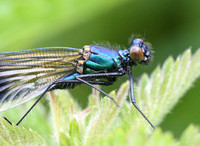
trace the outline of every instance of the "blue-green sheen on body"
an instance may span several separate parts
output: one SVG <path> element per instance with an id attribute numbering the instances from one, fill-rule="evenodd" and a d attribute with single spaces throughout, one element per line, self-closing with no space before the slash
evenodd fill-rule
<path id="1" fill-rule="evenodd" d="M 91 54 L 89 60 L 85 63 L 84 68 L 84 74 L 99 72 L 113 72 L 117 70 L 117 69 L 121 64 L 121 62 L 119 58 L 118 52 L 114 50 L 112 50 L 105 48 L 97 46 L 90 46 L 91 52 Z"/>

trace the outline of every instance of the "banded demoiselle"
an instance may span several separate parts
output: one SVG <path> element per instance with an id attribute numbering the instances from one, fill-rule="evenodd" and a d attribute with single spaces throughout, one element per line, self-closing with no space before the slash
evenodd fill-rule
<path id="1" fill-rule="evenodd" d="M 95 45 L 84 46 L 83 49 L 79 49 L 67 47 L 48 47 L 22 51 L 12 52 L 0 53 L 0 112 L 4 111 L 22 104 L 34 98 L 39 97 L 34 104 L 19 121 L 16 125 L 18 125 L 26 116 L 45 94 L 46 92 L 57 89 L 67 89 L 74 88 L 78 84 L 83 83 L 97 90 L 105 95 L 115 102 L 118 107 L 117 102 L 109 95 L 100 89 L 94 86 L 94 84 L 101 85 L 111 85 L 115 81 L 117 77 L 125 75 L 127 72 L 130 82 L 130 98 L 132 103 L 154 129 L 154 126 L 136 104 L 134 93 L 134 89 L 132 71 L 132 66 L 135 66 L 139 64 L 148 64 L 151 59 L 151 51 L 147 44 L 141 39 L 133 39 L 129 48 L 130 49 L 118 50 L 118 51 Z M 8 122 L 10 121 L 5 118 Z"/>

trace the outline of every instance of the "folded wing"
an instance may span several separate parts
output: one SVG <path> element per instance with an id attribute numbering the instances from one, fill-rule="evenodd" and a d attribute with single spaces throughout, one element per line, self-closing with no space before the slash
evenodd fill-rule
<path id="1" fill-rule="evenodd" d="M 53 47 L 51 48 L 43 48 L 30 50 L 22 51 L 7 53 L 0 53 L 0 112 L 4 111 L 11 108 L 15 107 L 28 101 L 38 96 L 43 93 L 48 86 L 54 81 L 66 75 L 71 71 L 75 70 L 75 61 L 81 57 L 80 52 L 79 54 L 80 49 L 77 49 L 65 47 Z"/>

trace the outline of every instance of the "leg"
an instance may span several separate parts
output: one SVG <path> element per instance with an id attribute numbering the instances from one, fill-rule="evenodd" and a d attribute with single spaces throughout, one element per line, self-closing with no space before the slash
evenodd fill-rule
<path id="1" fill-rule="evenodd" d="M 110 98 L 117 106 L 118 107 L 119 107 L 118 103 L 113 99 L 115 98 L 113 98 L 109 95 L 100 89 L 96 87 L 88 82 L 80 78 L 81 74 L 80 76 L 77 76 L 76 79 L 82 82 L 83 83 L 84 83 L 89 86 L 97 90 L 102 93 L 106 96 Z"/>
<path id="2" fill-rule="evenodd" d="M 54 84 L 52 83 L 40 96 L 36 101 L 31 107 L 23 116 L 17 123 L 16 125 L 18 126 L 22 121 L 28 114 L 35 106 L 45 94 Z M 12 123 L 5 117 L 3 117 L 6 121 L 12 125 Z"/>
<path id="3" fill-rule="evenodd" d="M 16 125 L 19 125 L 22 121 L 28 114 L 35 106 L 45 94 L 47 92 L 51 89 L 53 85 L 60 83 L 83 83 L 77 80 L 63 80 L 57 79 L 59 80 L 54 81 L 52 84 L 47 87 L 47 88 L 40 96 L 36 101 L 31 107 L 24 115 L 17 123 Z M 93 84 L 104 85 L 108 85 L 112 84 L 112 83 L 101 81 L 89 81 L 89 83 Z M 6 121 L 12 125 L 12 123 L 5 117 L 3 117 Z"/>
<path id="4" fill-rule="evenodd" d="M 121 76 L 125 74 L 125 72 L 113 72 L 111 73 L 105 73 L 93 74 L 89 74 L 76 76 L 76 79 L 78 80 L 70 80 L 73 81 L 78 82 L 78 81 L 82 83 L 86 84 L 91 87 L 97 90 L 102 93 L 106 96 L 110 98 L 112 100 L 113 100 L 114 103 L 119 107 L 119 106 L 115 100 L 109 95 L 100 89 L 96 87 L 93 85 L 91 84 L 99 84 L 101 82 L 106 83 L 101 85 L 109 84 L 107 83 L 109 82 L 99 81 L 87 81 L 81 78 L 97 77 L 112 76 Z M 59 80 L 55 83 L 62 83 L 60 82 L 64 83 L 65 82 L 66 84 L 67 79 L 66 81 L 64 80 Z M 111 82 L 110 84 L 112 84 Z"/>
<path id="5" fill-rule="evenodd" d="M 35 106 L 46 93 L 47 92 L 56 84 L 61 83 L 88 83 L 88 85 L 96 89 L 102 93 L 107 96 L 112 100 L 114 101 L 117 106 L 118 106 L 118 105 L 114 99 L 110 96 L 108 94 L 92 85 L 93 84 L 105 85 L 109 85 L 113 83 L 110 83 L 102 81 L 87 81 L 83 82 L 84 80 L 82 82 L 82 78 L 81 80 L 63 80 L 59 79 L 55 81 L 46 88 L 46 89 L 40 96 L 36 101 L 31 107 L 24 115 L 17 123 L 16 125 L 19 125 L 22 121 Z M 112 73 L 108 73 L 92 74 L 84 75 L 80 75 L 80 77 L 96 77 L 111 76 L 111 75 L 114 76 L 120 76 L 124 74 L 116 72 Z M 5 120 L 11 124 L 11 123 L 5 116 L 4 118 Z"/>
<path id="6" fill-rule="evenodd" d="M 100 77 L 113 76 L 122 76 L 126 73 L 124 72 L 112 72 L 110 73 L 105 73 L 91 74 L 80 75 L 77 77 L 82 78 L 96 77 Z"/>
<path id="7" fill-rule="evenodd" d="M 11 126 L 13 124 L 5 117 L 2 118 L 7 121 Z"/>
<path id="8" fill-rule="evenodd" d="M 18 126 L 22 121 L 28 114 L 35 106 L 42 98 L 46 93 L 47 92 L 48 92 L 51 87 L 56 83 L 54 82 L 50 85 L 46 88 L 46 89 L 40 96 L 36 101 L 31 107 L 24 115 L 17 123 L 16 125 Z M 10 121 L 9 123 L 11 123 Z M 8 121 L 8 120 L 7 119 L 7 121 Z"/>
<path id="9" fill-rule="evenodd" d="M 142 115 L 152 127 L 153 129 L 154 127 L 154 126 L 150 121 L 140 109 L 136 104 L 136 102 L 134 94 L 134 85 L 133 80 L 132 71 L 130 66 L 127 67 L 127 68 L 129 76 L 130 82 L 130 98 L 132 103 L 135 107 Z"/>
<path id="10" fill-rule="evenodd" d="M 55 81 L 50 85 L 48 87 L 40 96 L 36 101 L 31 107 L 24 115 L 17 123 L 16 125 L 19 125 L 21 122 L 28 114 L 42 98 L 46 93 L 46 92 L 50 91 L 48 90 L 52 88 L 51 87 L 55 84 L 60 83 L 74 83 L 74 80 L 67 80 L 65 81 L 61 80 L 57 80 Z M 97 82 L 93 81 L 95 82 L 91 81 L 92 84 L 99 83 L 108 85 L 107 84 L 107 82 L 101 82 L 95 81 Z M 8 119 L 4 117 L 4 119 L 10 123 L 11 123 Z"/>
<path id="11" fill-rule="evenodd" d="M 64 83 L 83 83 L 77 80 L 64 80 L 60 79 L 58 80 L 53 84 Z M 91 84 L 104 85 L 112 85 L 113 83 L 112 82 L 98 81 L 87 81 Z"/>
<path id="12" fill-rule="evenodd" d="M 119 107 L 118 103 L 109 95 L 100 89 L 91 84 L 90 82 L 83 79 L 82 78 L 96 77 L 100 77 L 113 76 L 123 76 L 125 73 L 125 71 L 121 72 L 117 72 L 107 73 L 90 74 L 76 76 L 76 79 L 81 82 L 88 85 L 89 86 L 97 90 L 103 94 L 108 97 L 115 103 L 117 107 Z"/>

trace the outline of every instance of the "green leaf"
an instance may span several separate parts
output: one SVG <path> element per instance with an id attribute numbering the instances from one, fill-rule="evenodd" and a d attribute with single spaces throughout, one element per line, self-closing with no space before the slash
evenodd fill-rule
<path id="1" fill-rule="evenodd" d="M 0 118 L 0 144 L 1 146 L 5 145 L 46 145 L 45 142 L 42 137 L 41 137 L 35 132 L 30 129 L 31 130 L 24 129 L 26 128 L 21 128 L 13 124 L 14 125 L 11 125 L 4 120 L 5 119 Z"/>
<path id="2" fill-rule="evenodd" d="M 79 146 L 80 144 L 81 139 L 80 138 L 80 131 L 78 123 L 76 120 L 77 119 L 72 119 L 74 120 L 70 121 L 70 128 L 69 133 L 71 138 L 72 144 L 74 146 Z"/>
<path id="3" fill-rule="evenodd" d="M 180 56 L 174 61 L 172 57 L 169 57 L 165 62 L 162 68 L 157 67 L 155 70 L 148 79 L 149 81 L 148 83 L 144 84 L 144 77 L 146 81 L 147 80 L 147 76 L 145 74 L 139 82 L 139 87 L 135 89 L 139 96 L 138 102 L 139 108 L 140 106 L 142 110 L 149 118 L 155 125 L 160 125 L 159 124 L 163 119 L 166 115 L 173 107 L 183 95 L 192 85 L 193 82 L 199 77 L 200 73 L 200 63 L 199 65 L 200 59 L 199 55 L 200 53 L 200 49 L 196 52 L 194 56 L 191 56 L 191 50 L 189 49 L 184 52 L 182 56 Z M 137 121 L 144 125 L 146 121 L 140 119 L 143 117 L 139 116 L 142 117 L 137 120 Z"/>
<path id="4" fill-rule="evenodd" d="M 71 146 L 71 138 L 64 132 L 60 132 L 59 143 L 61 146 Z"/>
<path id="5" fill-rule="evenodd" d="M 117 115 L 119 114 L 120 108 L 119 108 L 114 104 L 115 103 L 108 98 L 106 96 L 105 98 L 101 100 L 100 106 L 98 110 L 94 112 L 92 118 L 91 118 L 85 134 L 84 141 L 83 140 L 84 145 L 95 145 L 98 138 L 105 137 L 106 135 L 106 133 L 113 123 L 116 118 Z M 116 93 L 114 91 L 110 93 L 110 96 L 114 97 L 120 106 L 122 105 L 126 98 L 128 91 L 129 85 L 128 87 L 128 82 L 127 82 L 123 84 L 117 94 L 116 96 Z"/>
<path id="6" fill-rule="evenodd" d="M 55 130 L 55 136 L 58 142 L 61 144 L 65 143 L 65 137 L 67 141 L 66 143 L 70 143 L 72 145 L 79 145 L 80 141 L 79 136 L 80 132 L 80 128 L 79 126 L 81 123 L 82 118 L 86 115 L 87 115 L 87 111 L 85 114 L 84 111 L 78 115 L 79 114 L 76 114 L 80 112 L 80 108 L 77 104 L 73 99 L 69 93 L 70 92 L 62 91 L 50 91 L 51 102 L 51 106 L 53 115 Z M 80 120 L 79 123 L 76 120 L 76 118 Z"/>
<path id="7" fill-rule="evenodd" d="M 174 138 L 172 134 L 173 133 L 165 132 L 164 134 L 160 128 L 157 128 L 147 140 L 146 143 L 147 144 L 150 146 L 161 146 L 159 145 L 166 146 L 177 146 L 178 144 L 178 143 Z"/>
<path id="8" fill-rule="evenodd" d="M 154 131 L 147 122 L 133 106 L 131 103 L 125 101 L 129 91 L 129 82 L 125 82 L 121 87 L 117 94 L 113 91 L 109 94 L 117 101 L 121 108 L 117 108 L 113 101 L 106 97 L 102 99 L 99 105 L 99 93 L 94 90 L 90 97 L 88 106 L 86 110 L 81 111 L 77 104 L 73 115 L 69 107 L 75 104 L 74 103 L 73 98 L 69 96 L 69 98 L 64 101 L 61 96 L 56 98 L 58 101 L 61 100 L 61 102 L 58 102 L 59 108 L 57 109 L 63 108 L 61 111 L 68 109 L 68 116 L 71 117 L 60 121 L 65 121 L 62 125 L 68 126 L 68 128 L 61 128 L 66 129 L 63 134 L 63 130 L 57 130 L 60 135 L 65 135 L 66 139 L 66 144 L 75 145 L 126 145 L 168 145 L 176 145 L 180 142 L 184 144 L 189 142 L 182 140 L 186 138 L 183 138 L 179 141 L 175 140 L 172 134 L 168 132 L 163 133 L 161 129 L 158 128 Z M 200 51 L 198 50 L 193 57 L 190 50 L 187 50 L 175 60 L 171 56 L 167 59 L 162 67 L 157 66 L 149 78 L 147 74 L 142 75 L 136 88 L 136 97 L 137 103 L 142 110 L 152 122 L 153 124 L 158 125 L 166 115 L 178 101 L 181 97 L 191 86 L 193 82 L 200 74 L 200 65 L 196 62 L 200 62 Z M 65 139 L 61 138 L 60 143 L 64 143 Z M 198 137 L 194 141 L 194 143 L 200 142 L 199 141 Z M 62 106 L 65 102 L 66 105 Z M 60 116 L 66 116 L 61 114 Z M 83 114 L 85 116 L 79 116 Z"/>
<path id="9" fill-rule="evenodd" d="M 200 141 L 200 132 L 199 127 L 197 127 L 193 125 L 189 125 L 188 127 L 183 133 L 180 140 L 181 140 L 181 141 L 180 145 L 183 146 L 193 145 L 194 146 L 199 145 Z"/>
<path id="10" fill-rule="evenodd" d="M 171 56 L 165 62 L 162 68 L 158 67 L 154 70 L 150 77 L 145 74 L 142 76 L 136 88 L 137 91 L 136 98 L 139 106 L 152 122 L 154 124 L 158 125 L 160 122 L 178 101 L 182 96 L 191 86 L 193 82 L 200 74 L 199 64 L 200 60 L 200 49 L 191 57 L 191 50 L 186 50 L 181 57 L 180 55 L 175 62 Z M 156 128 L 154 132 L 149 125 L 139 113 L 134 108 L 130 109 L 129 103 L 126 103 L 121 110 L 120 116 L 121 123 L 109 132 L 108 136 L 99 136 L 99 141 L 97 145 L 154 145 L 165 145 L 169 146 L 174 145 L 179 145 L 179 143 L 186 145 L 192 144 L 194 145 L 200 142 L 198 128 L 195 132 L 194 128 L 191 130 L 190 135 L 196 135 L 191 142 L 192 138 L 188 137 L 188 129 L 179 141 L 175 140 L 172 134 L 168 132 L 163 133 L 160 128 Z M 141 99 L 137 99 L 138 97 Z"/>

